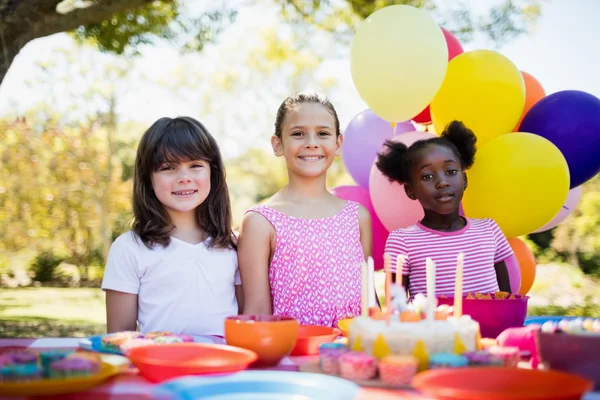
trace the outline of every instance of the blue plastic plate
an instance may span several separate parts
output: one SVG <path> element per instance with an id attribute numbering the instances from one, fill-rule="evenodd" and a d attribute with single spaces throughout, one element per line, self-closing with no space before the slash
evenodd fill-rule
<path id="1" fill-rule="evenodd" d="M 537 324 L 541 325 L 545 323 L 546 322 L 559 322 L 564 319 L 567 320 L 573 320 L 579 317 L 569 316 L 533 316 L 531 317 L 527 317 L 524 323 L 524 327 L 525 326 L 532 324 Z"/>
<path id="2" fill-rule="evenodd" d="M 271 371 L 244 371 L 230 375 L 212 376 L 191 376 L 175 379 L 158 386 L 152 395 L 161 398 L 167 397 L 173 400 L 190 400 L 194 399 L 213 400 L 354 400 L 360 391 L 360 386 L 350 381 L 341 378 L 319 374 L 269 370 Z"/>
<path id="3" fill-rule="evenodd" d="M 91 351 L 108 354 L 113 354 L 124 355 L 119 351 L 106 350 L 102 348 L 102 338 L 107 335 L 96 335 L 81 340 L 79 343 L 79 347 L 86 350 Z M 194 335 L 194 342 L 212 344 L 214 341 L 207 337 Z"/>

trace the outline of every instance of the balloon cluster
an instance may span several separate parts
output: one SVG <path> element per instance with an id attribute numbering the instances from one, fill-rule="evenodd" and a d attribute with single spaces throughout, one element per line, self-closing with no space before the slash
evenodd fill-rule
<path id="1" fill-rule="evenodd" d="M 518 69 L 514 63 L 499 52 L 488 50 L 464 51 L 459 41 L 449 32 L 440 26 L 422 9 L 396 4 L 376 11 L 359 26 L 353 39 L 350 56 L 351 72 L 356 89 L 369 108 L 353 118 L 346 129 L 342 155 L 343 164 L 358 185 L 333 188 L 333 192 L 340 197 L 358 201 L 371 211 L 373 222 L 374 259 L 377 268 L 381 268 L 383 249 L 389 232 L 413 224 L 424 216 L 420 204 L 407 198 L 401 185 L 388 182 L 373 164 L 386 139 L 410 144 L 433 136 L 453 120 L 460 120 L 476 133 L 478 149 L 474 166 L 468 172 L 468 186 L 462 202 L 464 215 L 473 218 L 492 218 L 498 223 L 515 251 L 515 259 L 510 264 L 512 286 L 520 287 L 519 293 L 526 294 L 535 278 L 535 261 L 531 252 L 518 237 L 530 233 L 548 230 L 562 222 L 576 206 L 581 194 L 581 185 L 600 171 L 600 99 L 583 91 L 568 90 L 546 95 L 542 85 L 531 75 Z M 430 132 L 418 132 L 415 124 L 425 124 Z"/>

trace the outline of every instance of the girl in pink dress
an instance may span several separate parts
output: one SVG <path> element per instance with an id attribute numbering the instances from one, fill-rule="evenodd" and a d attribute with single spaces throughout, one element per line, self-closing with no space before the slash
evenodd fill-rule
<path id="1" fill-rule="evenodd" d="M 299 93 L 286 99 L 279 108 L 275 123 L 275 132 L 271 139 L 274 155 L 285 158 L 289 180 L 287 185 L 264 203 L 247 211 L 242 222 L 238 245 L 239 265 L 245 302 L 244 314 L 274 314 L 294 317 L 302 324 L 326 326 L 336 326 L 339 320 L 359 315 L 361 311 L 361 264 L 371 253 L 371 222 L 369 212 L 357 202 L 341 200 L 326 189 L 326 174 L 335 157 L 339 155 L 343 139 L 341 135 L 336 111 L 328 99 L 320 94 Z"/>

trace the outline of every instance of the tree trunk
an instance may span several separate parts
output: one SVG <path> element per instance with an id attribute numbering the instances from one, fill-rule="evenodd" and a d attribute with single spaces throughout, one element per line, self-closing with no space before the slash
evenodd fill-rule
<path id="1" fill-rule="evenodd" d="M 78 8 L 65 14 L 57 13 L 56 6 L 63 0 L 21 0 L 14 2 L 0 0 L 0 86 L 10 66 L 21 49 L 29 42 L 34 39 L 51 35 L 56 33 L 72 31 L 80 26 L 84 26 L 105 20 L 117 13 L 139 7 L 152 0 L 106 0 L 90 2 L 86 8 Z"/>
<path id="2" fill-rule="evenodd" d="M 13 36 L 7 36 L 6 33 L 2 27 L 0 27 L 0 84 L 1 84 L 7 72 L 14 59 L 24 45 L 17 42 Z"/>

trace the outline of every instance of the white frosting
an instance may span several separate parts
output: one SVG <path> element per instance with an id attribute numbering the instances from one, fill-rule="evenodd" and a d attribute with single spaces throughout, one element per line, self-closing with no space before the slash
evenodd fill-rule
<path id="1" fill-rule="evenodd" d="M 349 338 L 351 345 L 360 337 L 360 341 L 365 352 L 373 355 L 373 348 L 379 334 L 381 334 L 392 354 L 404 355 L 412 354 L 418 341 L 422 339 L 429 355 L 440 352 L 454 352 L 455 336 L 458 333 L 467 351 L 475 351 L 477 344 L 477 334 L 479 330 L 479 324 L 468 316 L 464 315 L 458 319 L 451 317 L 446 320 L 424 320 L 413 322 L 392 321 L 388 324 L 386 320 L 376 320 L 366 317 L 355 318 L 349 327 Z"/>

